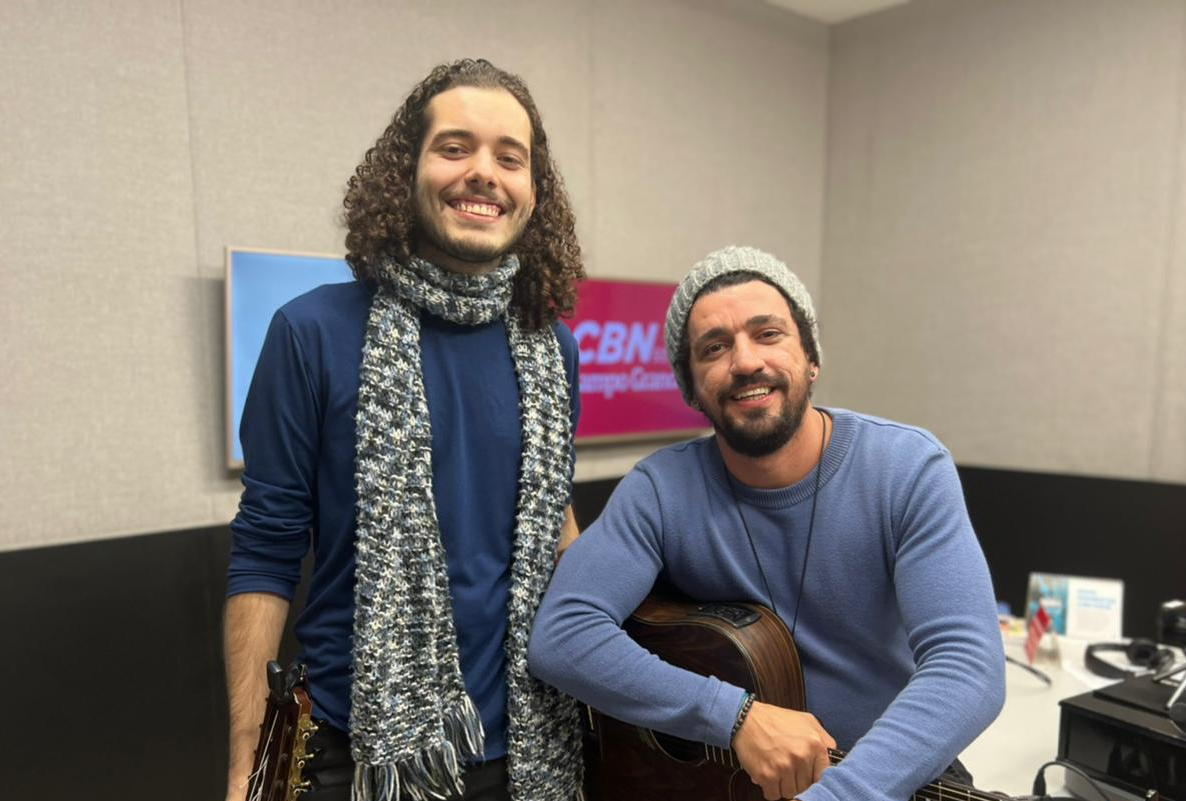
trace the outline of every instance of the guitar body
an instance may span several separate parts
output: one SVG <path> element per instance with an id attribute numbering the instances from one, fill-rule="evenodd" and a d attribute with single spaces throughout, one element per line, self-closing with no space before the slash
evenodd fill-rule
<path id="1" fill-rule="evenodd" d="M 626 622 L 623 628 L 632 638 L 665 661 L 703 675 L 712 675 L 754 693 L 760 701 L 794 709 L 805 708 L 805 691 L 797 651 L 785 624 L 769 610 L 757 604 L 705 604 L 651 595 Z M 737 764 L 731 752 L 640 728 L 602 715 L 595 716 L 600 745 L 599 783 L 603 799 L 644 801 L 762 801 L 761 791 Z"/>
<path id="2" fill-rule="evenodd" d="M 784 622 L 765 607 L 750 603 L 700 603 L 651 594 L 622 627 L 632 639 L 668 663 L 704 675 L 711 675 L 748 690 L 763 702 L 795 710 L 806 709 L 803 676 L 797 651 Z M 740 767 L 731 751 L 654 732 L 598 714 L 592 716 L 599 735 L 600 761 L 597 775 L 603 801 L 764 801 L 761 791 Z M 940 779 L 914 792 L 911 801 L 1007 801 L 1009 797 Z M 843 751 L 828 751 L 833 766 L 845 758 Z M 1153 791 L 1146 801 L 1157 801 Z"/>

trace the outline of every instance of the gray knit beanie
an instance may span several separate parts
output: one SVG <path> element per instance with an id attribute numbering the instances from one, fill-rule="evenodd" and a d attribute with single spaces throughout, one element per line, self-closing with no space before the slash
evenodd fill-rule
<path id="1" fill-rule="evenodd" d="M 756 273 L 781 291 L 805 318 L 817 358 L 817 363 L 822 364 L 822 350 L 819 344 L 818 326 L 812 300 L 803 283 L 785 264 L 769 254 L 751 247 L 730 246 L 712 253 L 693 267 L 680 284 L 671 301 L 666 315 L 665 336 L 667 355 L 686 403 L 692 403 L 692 388 L 687 366 L 680 358 L 681 346 L 686 340 L 686 327 L 689 314 L 698 295 L 709 282 L 725 274 L 743 272 Z M 809 343 L 803 342 L 804 349 L 810 353 Z"/>

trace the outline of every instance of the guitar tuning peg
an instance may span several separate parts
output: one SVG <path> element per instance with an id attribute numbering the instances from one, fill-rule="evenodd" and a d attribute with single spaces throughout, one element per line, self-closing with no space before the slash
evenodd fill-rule
<path id="1" fill-rule="evenodd" d="M 276 661 L 269 661 L 266 667 L 267 685 L 271 693 L 275 698 L 280 699 L 285 698 L 285 689 L 284 670 L 280 664 Z"/>

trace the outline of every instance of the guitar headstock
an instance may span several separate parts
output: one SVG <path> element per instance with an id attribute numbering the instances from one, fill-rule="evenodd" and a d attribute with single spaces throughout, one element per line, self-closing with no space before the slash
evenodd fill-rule
<path id="1" fill-rule="evenodd" d="M 295 801 L 299 795 L 311 789 L 311 784 L 303 778 L 303 769 L 313 757 L 307 750 L 307 742 L 317 728 L 311 717 L 312 703 L 307 690 L 306 669 L 304 665 L 294 665 L 285 671 L 275 660 L 267 664 L 268 698 L 248 787 L 247 801 Z"/>

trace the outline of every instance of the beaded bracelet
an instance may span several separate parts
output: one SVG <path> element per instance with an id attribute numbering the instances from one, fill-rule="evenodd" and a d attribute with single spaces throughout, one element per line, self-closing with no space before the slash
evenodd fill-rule
<path id="1" fill-rule="evenodd" d="M 755 696 L 747 691 L 744 696 L 731 732 L 731 740 L 735 737 L 745 721 L 755 700 Z"/>

